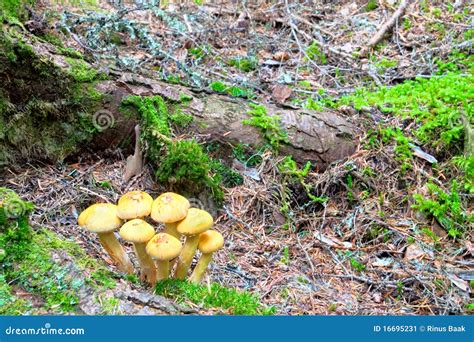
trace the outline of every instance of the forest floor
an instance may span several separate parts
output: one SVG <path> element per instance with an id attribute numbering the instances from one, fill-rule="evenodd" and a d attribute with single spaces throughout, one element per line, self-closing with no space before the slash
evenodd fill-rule
<path id="1" fill-rule="evenodd" d="M 265 103 L 274 102 L 291 108 L 336 109 L 360 129 L 360 145 L 349 159 L 333 164 L 325 171 L 295 167 L 286 158 L 263 149 L 249 154 L 235 146 L 231 162 L 244 179 L 242 184 L 225 190 L 224 206 L 217 211 L 216 228 L 225 236 L 225 248 L 216 254 L 207 281 L 255 293 L 263 304 L 274 307 L 277 314 L 346 314 L 373 315 L 396 314 L 472 314 L 474 235 L 472 160 L 463 156 L 462 112 L 473 118 L 473 11 L 465 2 L 420 1 L 410 5 L 393 29 L 364 56 L 359 55 L 379 28 L 399 6 L 396 1 L 340 1 L 313 5 L 287 2 L 257 6 L 235 4 L 222 6 L 189 4 L 164 8 L 117 8 L 107 5 L 85 9 L 56 6 L 53 15 L 61 40 L 107 72 L 117 69 L 157 75 L 167 81 Z M 90 255 L 102 260 L 115 272 L 113 264 L 93 235 L 76 226 L 77 212 L 96 199 L 115 203 L 126 190 L 141 189 L 154 197 L 167 189 L 154 181 L 151 166 L 127 185 L 122 180 L 124 160 L 119 150 L 103 155 L 93 155 L 59 166 L 31 164 L 7 173 L 3 185 L 15 190 L 22 198 L 35 204 L 36 208 L 31 218 L 33 226 L 45 228 L 76 242 Z M 199 313 L 214 313 L 213 309 L 183 300 Z M 133 283 L 134 290 L 148 292 L 140 283 Z M 53 9 L 44 4 L 44 14 Z M 116 313 L 137 313 L 123 309 Z M 196 200 L 195 205 L 207 206 Z"/>

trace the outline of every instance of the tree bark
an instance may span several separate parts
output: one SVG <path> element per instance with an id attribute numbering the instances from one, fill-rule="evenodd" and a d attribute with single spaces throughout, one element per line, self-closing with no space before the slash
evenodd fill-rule
<path id="1" fill-rule="evenodd" d="M 115 127 L 108 132 L 104 131 L 96 140 L 94 144 L 102 148 L 110 147 L 118 144 L 120 139 L 130 134 L 134 123 L 126 122 L 119 111 L 120 101 L 125 96 L 131 95 L 150 96 L 158 95 L 172 102 L 179 102 L 183 96 L 192 99 L 188 104 L 182 107 L 182 111 L 193 116 L 193 121 L 186 129 L 178 133 L 193 137 L 197 135 L 209 141 L 216 141 L 226 144 L 244 143 L 252 147 L 258 147 L 265 142 L 259 129 L 249 125 L 243 124 L 243 120 L 251 118 L 247 113 L 251 108 L 246 100 L 191 89 L 177 85 L 172 85 L 131 73 L 123 73 L 114 81 L 105 81 L 98 84 L 97 89 L 111 99 L 103 106 L 113 114 L 117 121 Z M 349 156 L 355 152 L 358 143 L 357 136 L 357 129 L 337 112 L 333 111 L 318 112 L 310 110 L 285 108 L 270 104 L 266 104 L 267 112 L 270 116 L 280 116 L 282 127 L 288 134 L 288 144 L 282 143 L 279 152 L 284 155 L 290 155 L 299 163 L 310 161 L 322 171 L 331 163 Z"/>

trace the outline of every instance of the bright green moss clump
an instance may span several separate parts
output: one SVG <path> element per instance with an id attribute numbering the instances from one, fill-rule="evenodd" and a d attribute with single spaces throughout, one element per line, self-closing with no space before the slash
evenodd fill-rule
<path id="1" fill-rule="evenodd" d="M 235 289 L 230 289 L 222 286 L 216 283 L 211 284 L 210 287 L 193 284 L 183 280 L 178 280 L 170 279 L 158 283 L 156 286 L 156 293 L 173 299 L 179 302 L 184 302 L 189 301 L 205 308 L 219 308 L 225 310 L 234 315 L 271 315 L 275 313 L 275 308 L 266 306 L 261 303 L 256 295 L 250 293 L 245 291 L 239 291 Z"/>
<path id="2" fill-rule="evenodd" d="M 18 195 L 13 191 L 6 188 L 0 187 L 0 258 L 2 263 L 1 269 L 8 267 L 11 263 L 24 257 L 28 250 L 31 240 L 31 230 L 28 221 L 28 214 L 33 210 L 33 205 L 20 199 Z"/>
<path id="3" fill-rule="evenodd" d="M 24 7 L 26 5 L 32 6 L 35 2 L 35 0 L 0 0 L 0 19 L 3 20 L 4 18 L 10 20 L 21 20 L 25 19 L 27 14 Z"/>
<path id="4" fill-rule="evenodd" d="M 150 161 L 155 165 L 156 177 L 161 182 L 167 183 L 178 190 L 193 194 L 198 194 L 203 191 L 208 191 L 217 202 L 222 202 L 223 194 L 221 187 L 221 176 L 212 169 L 213 161 L 204 151 L 202 146 L 194 140 L 171 140 L 171 129 L 170 122 L 173 122 L 172 118 L 175 113 L 170 113 L 168 106 L 160 96 L 146 97 L 130 96 L 122 101 L 122 110 L 127 114 L 131 115 L 135 109 L 142 122 L 142 131 L 141 138 L 146 144 L 146 153 Z"/>
<path id="5" fill-rule="evenodd" d="M 463 146 L 463 127 L 461 119 L 461 112 L 472 120 L 474 116 L 474 74 L 449 73 L 442 76 L 427 79 L 421 78 L 414 81 L 408 81 L 390 88 L 384 87 L 375 92 L 371 92 L 365 89 L 358 90 L 355 94 L 342 98 L 338 104 L 343 105 L 353 104 L 356 109 L 360 109 L 365 106 L 376 106 L 384 112 L 392 113 L 407 118 L 412 118 L 418 122 L 418 126 L 414 132 L 415 136 L 423 143 L 429 143 L 443 150 L 451 149 L 461 151 Z"/>
<path id="6" fill-rule="evenodd" d="M 76 311 L 79 300 L 77 292 L 85 285 L 97 290 L 100 294 L 106 289 L 114 287 L 116 283 L 114 276 L 106 267 L 90 256 L 72 240 L 66 240 L 47 230 L 33 231 L 29 225 L 28 218 L 33 208 L 32 204 L 21 200 L 17 194 L 11 190 L 0 187 L 0 314 L 19 315 L 35 310 L 59 313 Z M 12 288 L 21 288 L 22 292 L 30 293 L 38 303 L 32 303 L 30 297 L 17 298 Z"/>

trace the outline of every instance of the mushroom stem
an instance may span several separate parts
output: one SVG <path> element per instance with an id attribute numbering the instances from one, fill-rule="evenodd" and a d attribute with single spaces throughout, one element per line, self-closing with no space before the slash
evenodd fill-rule
<path id="1" fill-rule="evenodd" d="M 202 254 L 192 274 L 189 279 L 189 281 L 195 284 L 199 284 L 200 283 L 203 276 L 204 275 L 209 264 L 211 262 L 213 253 L 208 253 L 210 254 Z"/>
<path id="2" fill-rule="evenodd" d="M 159 281 L 167 279 L 169 275 L 169 261 L 166 261 L 156 260 L 157 270 L 157 276 L 156 280 Z"/>
<path id="3" fill-rule="evenodd" d="M 174 223 L 166 223 L 164 224 L 165 228 L 164 228 L 163 232 L 168 234 L 178 239 L 180 239 L 181 235 L 177 230 L 176 227 L 177 227 L 177 223 L 176 222 Z"/>
<path id="4" fill-rule="evenodd" d="M 146 252 L 146 243 L 134 243 L 134 247 L 141 269 L 140 278 L 142 281 L 146 281 L 153 286 L 156 282 L 157 275 L 157 271 L 154 263 L 152 259 Z"/>
<path id="5" fill-rule="evenodd" d="M 134 274 L 134 269 L 132 264 L 128 256 L 125 252 L 122 246 L 119 242 L 115 236 L 114 232 L 107 232 L 105 233 L 98 233 L 99 239 L 102 245 L 117 265 L 118 269 L 123 272 L 130 274 Z"/>
<path id="6" fill-rule="evenodd" d="M 181 252 L 179 256 L 178 263 L 175 274 L 175 279 L 184 279 L 186 276 L 191 263 L 197 248 L 199 241 L 199 235 L 194 235 L 186 238 L 186 241 Z"/>

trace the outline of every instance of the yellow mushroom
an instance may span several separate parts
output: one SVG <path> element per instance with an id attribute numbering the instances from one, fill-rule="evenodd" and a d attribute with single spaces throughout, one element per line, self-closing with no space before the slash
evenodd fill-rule
<path id="1" fill-rule="evenodd" d="M 181 242 L 176 238 L 166 233 L 158 233 L 147 243 L 146 250 L 147 253 L 156 260 L 157 264 L 157 276 L 156 280 L 159 281 L 168 278 L 169 274 L 169 261 L 175 258 L 180 254 L 182 246 Z"/>
<path id="2" fill-rule="evenodd" d="M 140 219 L 134 219 L 125 223 L 120 230 L 120 236 L 125 240 L 133 243 L 135 252 L 141 268 L 140 277 L 141 281 L 146 281 L 152 285 L 156 283 L 157 274 L 155 265 L 153 261 L 146 251 L 146 245 L 151 238 L 155 235 L 155 229 L 148 223 Z"/>
<path id="3" fill-rule="evenodd" d="M 198 249 L 200 250 L 202 254 L 190 278 L 189 277 L 190 282 L 197 284 L 200 283 L 203 276 L 204 275 L 209 264 L 211 262 L 213 253 L 223 247 L 224 241 L 223 236 L 218 232 L 214 230 L 209 230 L 200 234 L 199 237 Z"/>
<path id="4" fill-rule="evenodd" d="M 163 232 L 171 235 L 179 239 L 180 235 L 176 229 L 176 223 L 180 221 L 186 217 L 190 204 L 186 198 L 178 194 L 170 192 L 162 194 L 153 202 L 151 212 L 151 217 L 155 222 L 164 223 L 165 227 Z"/>
<path id="5" fill-rule="evenodd" d="M 186 276 L 199 242 L 199 234 L 211 228 L 213 224 L 213 218 L 208 212 L 195 208 L 190 208 L 186 217 L 177 224 L 177 232 L 186 236 L 186 241 L 179 257 L 178 264 L 176 269 L 175 278 L 180 279 L 184 279 Z"/>
<path id="6" fill-rule="evenodd" d="M 90 231 L 98 234 L 100 242 L 105 249 L 117 265 L 121 271 L 132 274 L 133 272 L 133 266 L 123 248 L 114 235 L 114 231 L 121 226 L 122 220 L 117 215 L 117 205 L 106 203 L 100 203 L 92 205 L 82 212 L 78 218 L 78 225 L 85 228 Z"/>
<path id="7" fill-rule="evenodd" d="M 146 216 L 150 215 L 153 200 L 151 196 L 145 192 L 140 191 L 132 191 L 125 194 L 119 199 L 117 207 L 117 214 L 120 218 L 125 220 L 129 220 L 137 218 L 142 218 Z"/>

